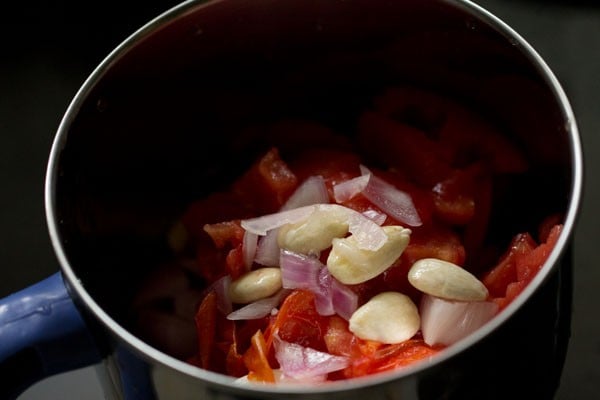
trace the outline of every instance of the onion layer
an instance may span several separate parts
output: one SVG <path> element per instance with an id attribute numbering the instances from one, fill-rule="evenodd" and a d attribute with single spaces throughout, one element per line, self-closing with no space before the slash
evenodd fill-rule
<path id="1" fill-rule="evenodd" d="M 266 215 L 260 217 L 242 220 L 241 225 L 245 230 L 263 236 L 272 230 L 287 224 L 292 224 L 300 222 L 310 217 L 313 212 L 318 211 L 326 215 L 328 213 L 338 213 L 344 216 L 348 224 L 348 230 L 355 236 L 359 248 L 375 251 L 382 247 L 387 240 L 387 236 L 381 227 L 376 223 L 361 213 L 350 208 L 335 204 L 316 204 Z"/>
<path id="2" fill-rule="evenodd" d="M 368 183 L 362 192 L 365 197 L 389 216 L 401 223 L 415 227 L 423 224 L 413 202 L 411 196 L 407 193 L 398 189 L 384 180 L 374 175 L 365 167 L 361 166 L 362 175 L 370 176 Z"/>
<path id="3" fill-rule="evenodd" d="M 420 303 L 421 328 L 424 340 L 427 344 L 432 345 L 440 344 L 449 346 L 464 338 L 482 326 L 492 318 L 498 311 L 497 303 L 484 301 L 478 302 L 464 302 L 447 300 L 424 294 Z"/>
<path id="4" fill-rule="evenodd" d="M 297 379 L 312 379 L 323 376 L 331 372 L 346 368 L 349 364 L 349 358 L 342 356 L 338 356 L 323 352 L 318 351 L 314 349 L 285 341 L 275 335 L 274 338 L 275 356 L 280 365 L 281 371 L 287 376 Z"/>

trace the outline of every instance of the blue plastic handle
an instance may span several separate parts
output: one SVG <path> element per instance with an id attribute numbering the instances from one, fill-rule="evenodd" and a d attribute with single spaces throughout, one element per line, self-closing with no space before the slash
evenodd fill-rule
<path id="1" fill-rule="evenodd" d="M 98 348 L 96 347 L 83 319 L 67 291 L 61 273 L 57 272 L 44 280 L 0 300 L 0 386 L 0 398 L 13 399 L 34 383 L 48 376 L 94 364 L 101 360 Z"/>

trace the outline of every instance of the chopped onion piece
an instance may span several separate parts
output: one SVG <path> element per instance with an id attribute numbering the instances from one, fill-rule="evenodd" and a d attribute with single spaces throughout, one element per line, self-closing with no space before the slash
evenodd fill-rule
<path id="1" fill-rule="evenodd" d="M 358 307 L 358 295 L 347 286 L 332 277 L 331 292 L 331 300 L 334 306 L 335 312 L 344 319 L 349 320 Z"/>
<path id="2" fill-rule="evenodd" d="M 266 235 L 261 237 L 258 242 L 255 259 L 254 261 L 259 264 L 266 266 L 273 267 L 279 266 L 280 258 L 280 248 L 277 241 L 278 229 L 273 229 L 268 231 Z"/>
<path id="3" fill-rule="evenodd" d="M 306 179 L 295 191 L 288 199 L 285 204 L 281 207 L 281 211 L 283 211 L 297 208 L 310 205 L 324 203 L 329 203 L 329 196 L 325 182 L 322 176 L 318 175 L 316 176 L 312 176 Z"/>
<path id="4" fill-rule="evenodd" d="M 384 245 L 388 239 L 387 235 L 381 227 L 372 220 L 367 218 L 362 214 L 352 210 L 354 213 L 349 215 L 349 230 L 357 240 L 358 248 L 373 251 L 379 250 Z"/>
<path id="5" fill-rule="evenodd" d="M 319 271 L 317 276 L 318 288 L 315 294 L 315 306 L 317 311 L 320 315 L 327 316 L 335 314 L 335 310 L 332 295 L 332 286 L 334 278 L 329 272 L 328 268 L 322 267 Z"/>
<path id="6" fill-rule="evenodd" d="M 338 356 L 323 352 L 318 351 L 314 349 L 285 341 L 275 334 L 274 338 L 275 356 L 280 365 L 281 370 L 285 375 L 294 379 L 310 379 L 315 377 L 319 377 L 328 373 L 346 368 L 349 364 L 349 357 Z"/>
<path id="7" fill-rule="evenodd" d="M 387 215 L 378 211 L 374 210 L 365 210 L 367 211 L 362 212 L 363 215 L 374 222 L 378 225 L 380 226 L 384 223 L 387 218 Z"/>
<path id="8" fill-rule="evenodd" d="M 231 278 L 228 274 L 218 279 L 209 286 L 207 290 L 209 291 L 214 290 L 216 294 L 217 305 L 217 309 L 227 316 L 232 310 L 233 306 L 231 300 L 229 296 L 229 286 L 231 283 Z"/>
<path id="9" fill-rule="evenodd" d="M 250 270 L 256 255 L 258 239 L 258 235 L 255 233 L 246 230 L 244 233 L 242 247 L 243 258 L 246 269 L 248 271 Z"/>
<path id="10" fill-rule="evenodd" d="M 282 226 L 286 224 L 299 222 L 308 217 L 315 209 L 315 205 L 312 205 L 265 215 L 260 217 L 242 220 L 241 225 L 244 229 L 262 236 L 266 235 L 268 231 Z"/>
<path id="11" fill-rule="evenodd" d="M 289 290 L 283 289 L 280 290 L 274 295 L 270 297 L 261 299 L 247 305 L 227 314 L 227 319 L 232 320 L 243 320 L 258 319 L 269 315 L 281 302 L 283 298 L 289 294 Z"/>
<path id="12" fill-rule="evenodd" d="M 290 224 L 299 222 L 307 218 L 316 210 L 325 213 L 329 212 L 334 213 L 343 213 L 347 218 L 349 230 L 356 238 L 357 242 L 359 248 L 374 251 L 382 247 L 387 240 L 387 236 L 381 227 L 373 221 L 355 210 L 336 204 L 316 204 L 314 205 L 306 206 L 241 221 L 241 226 L 248 231 L 262 236 L 266 235 L 268 231 L 278 228 L 286 224 Z"/>
<path id="13" fill-rule="evenodd" d="M 398 189 L 384 180 L 374 175 L 365 167 L 361 165 L 361 170 L 364 175 L 370 175 L 369 181 L 362 193 L 365 197 L 389 216 L 400 222 L 413 227 L 423 225 L 420 217 L 409 194 Z"/>
<path id="14" fill-rule="evenodd" d="M 358 296 L 349 288 L 335 279 L 330 273 L 327 267 L 317 258 L 285 250 L 281 250 L 280 262 L 283 287 L 289 289 L 303 289 L 308 290 L 315 294 L 315 304 L 317 312 L 321 315 L 328 316 L 337 313 L 344 318 L 348 320 L 357 307 L 358 301 Z"/>
<path id="15" fill-rule="evenodd" d="M 319 290 L 319 284 L 318 279 L 319 271 L 325 266 L 317 258 L 298 253 L 293 252 L 286 250 L 281 250 L 280 255 L 280 263 L 282 282 L 282 287 L 290 289 L 306 289 L 314 292 Z"/>
<path id="16" fill-rule="evenodd" d="M 440 344 L 448 346 L 464 338 L 482 326 L 498 313 L 498 307 L 496 303 L 487 301 L 475 302 L 467 302 L 451 301 L 424 294 L 420 303 L 421 328 L 424 340 L 427 344 L 432 345 Z"/>
<path id="17" fill-rule="evenodd" d="M 363 191 L 366 187 L 370 179 L 370 175 L 365 174 L 354 178 L 353 178 L 335 185 L 333 187 L 334 198 L 336 202 L 341 203 L 348 200 L 352 198 Z"/>

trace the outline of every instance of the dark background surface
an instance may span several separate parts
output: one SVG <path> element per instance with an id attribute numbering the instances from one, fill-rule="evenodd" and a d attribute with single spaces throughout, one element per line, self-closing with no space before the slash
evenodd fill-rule
<path id="1" fill-rule="evenodd" d="M 92 3 L 69 0 L 40 1 L 35 0 L 1 10 L 0 38 L 0 184 L 3 189 L 0 203 L 0 297 L 43 279 L 59 269 L 48 236 L 44 213 L 43 192 L 45 169 L 52 140 L 63 114 L 79 87 L 94 68 L 113 48 L 142 25 L 179 1 L 107 1 Z M 573 106 L 584 146 L 586 181 L 583 207 L 574 242 L 574 295 L 572 329 L 567 359 L 557 399 L 596 399 L 600 390 L 600 321 L 597 316 L 600 286 L 600 262 L 596 242 L 600 234 L 596 206 L 599 195 L 595 177 L 600 165 L 600 5 L 593 2 L 490 0 L 477 2 L 512 27 L 532 45 L 546 61 L 561 82 Z M 23 394 L 22 399 L 102 399 L 94 369 L 91 367 L 50 378 L 36 385 Z M 505 383 L 517 385 L 527 382 L 527 376 L 518 381 Z"/>

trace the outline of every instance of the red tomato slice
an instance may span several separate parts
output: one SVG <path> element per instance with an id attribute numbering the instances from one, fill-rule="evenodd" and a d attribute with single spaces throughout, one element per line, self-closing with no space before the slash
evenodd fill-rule
<path id="1" fill-rule="evenodd" d="M 248 374 L 248 370 L 244 362 L 243 356 L 238 352 L 236 344 L 232 342 L 226 356 L 226 373 L 231 376 L 236 377 L 241 377 Z"/>
<path id="2" fill-rule="evenodd" d="M 270 350 L 272 346 L 273 337 L 276 333 L 282 340 L 308 347 L 321 351 L 326 351 L 326 346 L 323 337 L 327 329 L 328 322 L 328 318 L 320 315 L 316 310 L 314 300 L 314 294 L 309 291 L 303 290 L 295 290 L 284 300 L 275 318 L 268 327 L 267 344 Z"/>
<path id="3" fill-rule="evenodd" d="M 546 261 L 550 253 L 553 249 L 560 233 L 562 229 L 562 225 L 555 225 L 549 232 L 546 243 L 541 244 L 527 254 L 518 254 L 515 260 L 517 280 L 521 281 L 530 282 Z"/>
<path id="4" fill-rule="evenodd" d="M 526 286 L 540 270 L 554 247 L 562 229 L 562 225 L 558 224 L 553 226 L 548 234 L 546 242 L 539 245 L 538 246 L 528 233 L 523 233 L 516 236 L 513 240 L 509 249 L 505 254 L 498 265 L 484 276 L 482 280 L 488 289 L 495 302 L 499 305 L 500 309 L 504 308 L 521 293 Z"/>
<path id="5" fill-rule="evenodd" d="M 540 244 L 548 241 L 551 233 L 556 227 L 560 225 L 562 226 L 561 222 L 564 218 L 562 214 L 557 213 L 549 216 L 544 219 L 540 225 L 538 231 L 538 237 Z"/>
<path id="6" fill-rule="evenodd" d="M 207 224 L 203 227 L 214 243 L 217 249 L 226 251 L 212 252 L 206 252 L 206 246 L 203 242 L 197 243 L 197 252 L 198 262 L 202 275 L 206 278 L 208 282 L 213 282 L 217 279 L 225 274 L 229 274 L 234 279 L 240 276 L 245 270 L 242 249 L 241 251 L 244 233 L 244 229 L 240 226 L 240 220 L 235 220 L 213 224 Z M 211 254 L 215 255 L 212 259 L 206 256 Z M 226 269 L 223 271 L 223 257 Z M 227 252 L 225 248 L 231 248 Z"/>
<path id="7" fill-rule="evenodd" d="M 411 339 L 400 343 L 385 345 L 373 343 L 367 343 L 367 346 L 363 346 L 363 355 L 352 360 L 352 365 L 345 370 L 345 373 L 348 378 L 362 376 L 391 370 L 411 364 L 417 361 L 425 359 L 434 356 L 440 349 L 428 345 L 421 339 Z"/>
<path id="8" fill-rule="evenodd" d="M 521 233 L 514 237 L 508 249 L 502 257 L 497 265 L 483 276 L 482 281 L 487 288 L 492 297 L 505 297 L 507 289 L 509 284 L 518 280 L 516 269 L 516 258 L 520 255 L 525 255 L 530 253 L 537 245 L 529 233 Z"/>
<path id="9" fill-rule="evenodd" d="M 233 193 L 214 193 L 204 199 L 198 200 L 190 204 L 183 215 L 181 219 L 186 231 L 192 240 L 192 243 L 206 237 L 206 233 L 203 227 L 207 224 L 214 224 L 223 221 L 233 220 L 244 216 L 241 211 L 239 200 Z"/>
<path id="10" fill-rule="evenodd" d="M 273 148 L 252 166 L 250 170 L 234 183 L 233 190 L 238 198 L 244 201 L 239 203 L 252 212 L 253 215 L 265 214 L 277 211 L 283 204 L 296 188 L 299 182 L 294 173 L 290 170 L 285 162 L 281 159 L 277 148 Z"/>
<path id="11" fill-rule="evenodd" d="M 216 293 L 211 290 L 202 301 L 195 315 L 195 322 L 197 331 L 200 366 L 205 369 L 212 370 L 212 358 L 213 348 L 215 344 L 216 328 L 217 310 Z"/>
<path id="12" fill-rule="evenodd" d="M 275 379 L 273 371 L 267 359 L 267 347 L 264 336 L 260 330 L 259 330 L 252 336 L 250 348 L 244 353 L 243 358 L 244 363 L 248 370 L 248 379 L 252 381 L 274 383 Z"/>
<path id="13" fill-rule="evenodd" d="M 474 164 L 467 168 L 454 170 L 448 178 L 436 184 L 432 189 L 436 216 L 443 221 L 453 225 L 464 225 L 472 220 L 476 212 L 481 206 L 477 201 L 477 193 L 481 190 L 481 186 L 480 182 L 485 171 L 480 164 Z"/>
<path id="14" fill-rule="evenodd" d="M 348 329 L 348 322 L 342 318 L 336 315 L 330 317 L 328 326 L 324 336 L 324 340 L 326 345 L 327 351 L 331 354 L 345 356 L 351 356 L 355 354 L 358 340 Z"/>
<path id="15" fill-rule="evenodd" d="M 425 258 L 437 258 L 463 266 L 466 256 L 465 250 L 457 233 L 442 225 L 438 225 L 431 224 L 429 225 L 413 229 L 410 242 L 401 257 L 407 265 L 411 265 L 418 260 Z"/>
<path id="16" fill-rule="evenodd" d="M 245 231 L 241 226 L 241 220 L 233 220 L 229 221 L 211 224 L 205 224 L 203 228 L 205 232 L 209 235 L 218 249 L 222 249 L 227 245 L 234 247 L 241 243 L 242 243 Z"/>
<path id="17" fill-rule="evenodd" d="M 241 243 L 231 250 L 230 250 L 226 258 L 225 264 L 228 276 L 229 275 L 233 281 L 240 277 L 247 271 L 244 260 L 244 256 Z"/>

